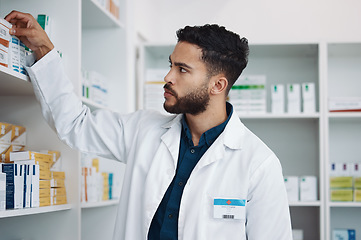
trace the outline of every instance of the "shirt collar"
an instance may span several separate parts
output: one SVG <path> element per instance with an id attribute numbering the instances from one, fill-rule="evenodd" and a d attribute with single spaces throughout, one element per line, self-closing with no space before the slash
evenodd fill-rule
<path id="1" fill-rule="evenodd" d="M 199 146 L 203 146 L 205 144 L 209 147 L 216 140 L 218 136 L 222 133 L 230 119 L 233 113 L 233 107 L 230 103 L 226 102 L 226 106 L 227 118 L 224 122 L 210 129 L 203 133 L 199 141 Z M 193 143 L 191 134 L 189 128 L 187 124 L 185 115 L 183 115 L 182 120 L 182 135 L 186 137 L 190 145 L 193 146 Z"/>

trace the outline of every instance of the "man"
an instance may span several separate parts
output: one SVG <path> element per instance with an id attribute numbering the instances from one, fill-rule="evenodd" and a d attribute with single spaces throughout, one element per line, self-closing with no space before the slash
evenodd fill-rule
<path id="1" fill-rule="evenodd" d="M 132 114 L 123 115 L 103 110 L 92 114 L 88 108 L 84 106 L 72 90 L 71 82 L 68 80 L 52 43 L 31 15 L 14 11 L 5 18 L 14 25 L 11 33 L 16 35 L 35 53 L 37 62 L 27 69 L 44 114 L 49 124 L 55 128 L 60 138 L 70 146 L 84 152 L 97 154 L 109 158 L 114 158 L 127 164 L 114 235 L 114 239 L 136 240 L 141 239 L 165 239 L 206 240 L 217 239 L 287 240 L 292 239 L 288 203 L 280 163 L 274 153 L 242 124 L 232 107 L 226 100 L 229 90 L 247 64 L 248 50 L 248 41 L 218 25 L 206 25 L 199 27 L 185 27 L 177 32 L 178 42 L 169 58 L 171 71 L 165 76 L 164 97 L 164 108 L 175 115 L 167 116 L 151 111 L 139 111 Z"/>

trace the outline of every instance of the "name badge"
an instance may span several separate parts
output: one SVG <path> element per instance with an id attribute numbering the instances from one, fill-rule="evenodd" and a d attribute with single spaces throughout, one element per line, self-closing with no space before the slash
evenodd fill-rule
<path id="1" fill-rule="evenodd" d="M 242 199 L 214 199 L 214 218 L 221 219 L 244 219 L 245 215 L 245 208 L 246 200 Z"/>

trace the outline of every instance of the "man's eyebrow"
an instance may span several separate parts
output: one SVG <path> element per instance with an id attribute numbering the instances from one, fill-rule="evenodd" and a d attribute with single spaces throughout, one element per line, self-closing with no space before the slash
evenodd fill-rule
<path id="1" fill-rule="evenodd" d="M 184 67 L 189 69 L 193 69 L 193 68 L 185 63 L 181 62 L 176 62 L 172 63 L 171 56 L 169 56 L 169 63 L 176 65 L 174 66 L 179 66 Z"/>

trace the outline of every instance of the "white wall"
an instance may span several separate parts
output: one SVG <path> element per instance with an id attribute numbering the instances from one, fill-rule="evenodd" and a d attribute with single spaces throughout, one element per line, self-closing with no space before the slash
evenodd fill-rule
<path id="1" fill-rule="evenodd" d="M 328 41 L 345 42 L 361 41 L 361 32 L 359 26 L 361 22 L 361 1 L 357 0 L 275 0 L 271 1 L 261 0 L 246 1 L 242 0 L 185 0 L 181 1 L 171 0 L 136 0 L 135 19 L 136 28 L 149 42 L 175 43 L 175 31 L 187 25 L 202 25 L 206 23 L 217 23 L 248 38 L 251 43 L 282 43 L 291 42 L 295 43 Z"/>

